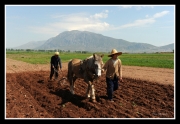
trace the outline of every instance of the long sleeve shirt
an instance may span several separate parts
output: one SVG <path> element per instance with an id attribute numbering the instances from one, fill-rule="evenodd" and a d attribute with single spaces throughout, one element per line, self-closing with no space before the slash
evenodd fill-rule
<path id="1" fill-rule="evenodd" d="M 59 57 L 53 56 L 51 58 L 50 64 L 51 62 L 51 68 L 53 65 L 56 69 L 58 66 L 58 64 L 60 68 L 62 68 L 61 61 L 60 57 L 58 56 Z"/>
<path id="2" fill-rule="evenodd" d="M 114 60 L 111 58 L 104 64 L 103 68 L 106 72 L 106 77 L 111 78 L 109 79 L 113 79 L 115 75 L 120 78 L 122 78 L 122 63 L 120 59 L 118 58 L 115 60 Z"/>

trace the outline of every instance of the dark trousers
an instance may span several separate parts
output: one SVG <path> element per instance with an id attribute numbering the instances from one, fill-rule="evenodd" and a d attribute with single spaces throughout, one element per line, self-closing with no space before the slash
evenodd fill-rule
<path id="1" fill-rule="evenodd" d="M 117 90 L 119 86 L 118 82 L 118 78 L 116 77 L 113 78 L 115 79 L 111 79 L 106 77 L 107 91 L 108 99 L 112 99 L 113 95 L 113 91 Z"/>
<path id="2" fill-rule="evenodd" d="M 58 78 L 58 72 L 54 70 L 55 69 L 51 67 L 50 77 L 50 81 L 55 73 L 55 79 Z M 54 68 L 57 70 L 58 70 L 56 67 Z"/>

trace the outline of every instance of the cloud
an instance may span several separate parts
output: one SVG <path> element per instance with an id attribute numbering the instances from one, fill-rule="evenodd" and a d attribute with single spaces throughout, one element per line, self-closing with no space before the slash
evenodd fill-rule
<path id="1" fill-rule="evenodd" d="M 107 18 L 108 16 L 108 14 L 106 13 L 98 13 L 92 16 L 89 17 L 97 19 L 102 18 Z"/>
<path id="2" fill-rule="evenodd" d="M 141 10 L 141 9 L 146 7 L 150 8 L 154 8 L 154 6 L 148 5 L 122 5 L 118 7 L 124 9 L 135 8 L 137 10 Z"/>
<path id="3" fill-rule="evenodd" d="M 121 28 L 125 28 L 132 27 L 136 27 L 143 26 L 154 23 L 156 21 L 152 18 L 148 18 L 150 19 L 146 19 L 136 20 L 132 23 L 126 24 L 119 27 Z"/>
<path id="4" fill-rule="evenodd" d="M 136 20 L 132 23 L 127 24 L 120 26 L 120 28 L 124 28 L 135 27 L 146 26 L 155 22 L 157 21 L 154 19 L 162 17 L 169 13 L 169 11 L 163 11 L 155 14 L 151 17 L 148 15 L 144 16 L 146 17 L 146 19 L 142 19 Z"/>
<path id="5" fill-rule="evenodd" d="M 145 15 L 145 18 L 136 20 L 134 22 L 126 24 L 119 26 L 114 26 L 108 23 L 101 20 L 101 19 L 108 18 L 108 10 L 106 10 L 100 13 L 96 13 L 93 15 L 89 15 L 85 13 L 80 13 L 65 15 L 54 15 L 51 17 L 56 19 L 56 22 L 45 24 L 47 25 L 36 27 L 29 27 L 29 28 L 32 32 L 44 34 L 54 35 L 54 36 L 65 30 L 69 30 L 67 31 L 74 30 L 78 30 L 85 31 L 83 30 L 97 32 L 108 30 L 114 30 L 118 29 L 134 27 L 138 27 L 147 26 L 156 22 L 156 19 L 164 16 L 170 12 L 168 11 L 163 11 L 155 14 L 151 16 L 149 15 Z M 132 6 L 127 6 L 130 7 Z"/>
<path id="6" fill-rule="evenodd" d="M 163 16 L 169 13 L 169 11 L 162 11 L 162 12 L 154 14 L 153 17 L 154 18 L 158 18 Z"/>
<path id="7" fill-rule="evenodd" d="M 126 8 L 124 9 L 128 8 L 132 8 L 134 6 L 132 5 L 123 5 L 118 7 L 122 8 Z"/>
<path id="8" fill-rule="evenodd" d="M 109 26 L 110 25 L 106 22 L 101 21 L 100 19 L 109 17 L 108 16 L 108 10 L 106 10 L 100 13 L 97 13 L 93 15 L 88 16 L 88 15 L 84 13 L 80 13 L 65 15 L 54 15 L 50 17 L 54 18 L 59 19 L 59 21 L 47 24 L 45 26 L 37 27 L 29 27 L 29 29 L 33 32 L 37 33 L 48 34 L 57 35 L 60 31 L 69 30 L 88 30 L 96 32 L 104 30 L 108 28 Z"/>
<path id="9" fill-rule="evenodd" d="M 148 15 L 144 16 L 147 18 L 150 16 Z"/>

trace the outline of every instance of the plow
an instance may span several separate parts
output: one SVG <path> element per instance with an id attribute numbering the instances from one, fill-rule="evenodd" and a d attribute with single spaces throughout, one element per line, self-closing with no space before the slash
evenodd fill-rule
<path id="1" fill-rule="evenodd" d="M 62 74 L 61 73 L 62 77 L 59 79 L 57 79 L 57 82 L 58 86 L 67 85 L 67 81 L 66 83 L 67 79 L 68 78 L 63 76 L 63 72 L 61 70 Z M 54 72 L 57 72 L 60 76 L 59 71 L 54 68 Z M 55 74 L 54 75 L 55 77 Z"/>

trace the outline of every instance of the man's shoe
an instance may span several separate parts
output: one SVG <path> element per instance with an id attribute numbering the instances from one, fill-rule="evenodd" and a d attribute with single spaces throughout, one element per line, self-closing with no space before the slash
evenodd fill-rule
<path id="1" fill-rule="evenodd" d="M 113 102 L 115 102 L 111 99 L 108 101 Z"/>

